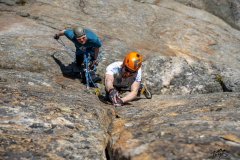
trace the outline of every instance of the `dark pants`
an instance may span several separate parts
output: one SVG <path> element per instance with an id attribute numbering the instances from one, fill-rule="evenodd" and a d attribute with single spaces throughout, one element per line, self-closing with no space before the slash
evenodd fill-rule
<path id="1" fill-rule="evenodd" d="M 84 59 L 85 58 L 80 55 L 76 55 L 76 61 L 78 66 L 81 66 L 83 62 Z"/>

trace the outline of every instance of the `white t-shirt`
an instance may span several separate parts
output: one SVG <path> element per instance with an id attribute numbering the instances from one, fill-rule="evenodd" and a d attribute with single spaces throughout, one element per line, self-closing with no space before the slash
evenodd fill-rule
<path id="1" fill-rule="evenodd" d="M 121 67 L 122 69 L 121 65 L 124 63 L 122 62 L 115 62 L 111 64 L 106 68 L 106 73 L 104 74 L 108 74 L 113 76 L 114 78 L 113 86 L 118 87 L 128 87 L 135 81 L 139 82 L 140 80 L 141 82 L 141 67 L 139 70 L 129 77 L 125 79 L 122 78 L 121 73 Z"/>

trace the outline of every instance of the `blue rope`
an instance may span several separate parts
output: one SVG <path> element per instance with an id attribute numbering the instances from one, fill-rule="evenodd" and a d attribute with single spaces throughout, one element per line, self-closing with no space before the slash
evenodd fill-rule
<path id="1" fill-rule="evenodd" d="M 91 77 L 90 73 L 89 72 L 93 71 L 94 71 L 96 67 L 95 66 L 94 64 L 94 69 L 90 69 L 90 71 L 89 71 L 88 66 L 88 60 L 90 62 L 91 57 L 87 57 L 88 54 L 86 54 L 86 58 L 83 62 L 87 63 L 86 64 L 86 69 L 85 76 L 88 88 L 89 86 L 89 82 L 88 77 L 90 79 L 95 88 L 97 88 Z"/>
<path id="2" fill-rule="evenodd" d="M 86 52 L 80 50 L 80 52 L 82 52 L 86 57 L 84 61 L 82 61 L 86 63 L 86 69 L 85 76 L 88 88 L 89 86 L 89 80 L 90 79 L 95 88 L 97 88 L 90 75 L 88 67 L 88 60 L 90 63 L 91 57 L 88 57 L 88 54 L 90 53 Z M 59 39 L 60 41 L 57 40 L 57 42 L 64 46 L 67 50 L 72 56 L 76 61 L 76 57 L 74 57 L 72 53 L 71 52 L 71 51 L 74 52 L 71 48 L 67 47 L 59 37 Z M 100 60 L 103 56 L 100 55 L 101 52 L 104 51 L 104 48 L 101 47 L 101 50 L 99 51 L 97 59 L 99 59 Z M 90 67 L 90 72 L 95 70 L 96 68 L 95 64 L 92 70 Z M 106 37 L 101 40 L 99 41 L 101 42 L 106 39 L 109 38 L 113 38 L 111 37 Z M 116 40 L 118 40 L 117 38 Z M 88 76 L 89 78 L 88 80 Z"/>
<path id="3" fill-rule="evenodd" d="M 110 37 L 107 37 L 103 38 L 101 41 L 100 39 L 100 43 L 106 39 L 110 38 L 113 39 L 120 40 L 115 38 Z M 100 54 L 103 50 L 104 52 L 104 48 L 101 47 L 102 50 L 99 51 L 99 55 L 100 58 L 99 59 L 103 57 L 100 55 Z"/>
<path id="4" fill-rule="evenodd" d="M 115 38 L 110 37 L 106 37 L 101 40 L 99 41 L 101 42 L 106 39 L 110 38 L 118 40 L 120 40 Z"/>
<path id="5" fill-rule="evenodd" d="M 67 50 L 72 56 L 76 61 L 76 57 L 74 57 L 72 53 L 71 52 L 71 51 L 74 52 L 73 50 L 65 45 L 61 39 L 62 38 L 59 38 L 60 42 L 57 40 L 57 42 L 64 46 Z"/>

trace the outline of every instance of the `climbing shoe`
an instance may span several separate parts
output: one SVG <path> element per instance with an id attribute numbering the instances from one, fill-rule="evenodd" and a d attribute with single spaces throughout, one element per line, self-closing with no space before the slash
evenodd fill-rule
<path id="1" fill-rule="evenodd" d="M 147 99 L 151 99 L 152 98 L 152 94 L 151 93 L 147 88 L 145 84 L 143 86 L 142 92 Z"/>
<path id="2" fill-rule="evenodd" d="M 147 88 L 145 82 L 144 84 L 140 84 L 137 96 L 140 97 L 143 93 L 144 95 L 147 99 L 151 99 L 152 98 L 152 94 L 151 93 Z"/>

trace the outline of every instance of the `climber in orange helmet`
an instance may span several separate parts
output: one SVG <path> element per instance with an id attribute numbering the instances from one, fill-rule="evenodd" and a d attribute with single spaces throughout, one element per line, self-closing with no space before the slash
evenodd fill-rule
<path id="1" fill-rule="evenodd" d="M 145 92 L 147 92 L 151 93 L 145 89 L 147 88 L 141 85 L 141 81 L 141 72 L 142 58 L 139 53 L 133 52 L 129 52 L 126 56 L 123 62 L 115 62 L 111 64 L 106 68 L 105 79 L 105 88 L 106 94 L 105 98 L 109 98 L 115 106 L 120 106 L 135 99 L 137 97 L 140 87 L 141 86 L 142 86 L 141 90 Z M 118 91 L 129 91 L 131 92 L 124 97 L 122 99 L 119 95 Z"/>

